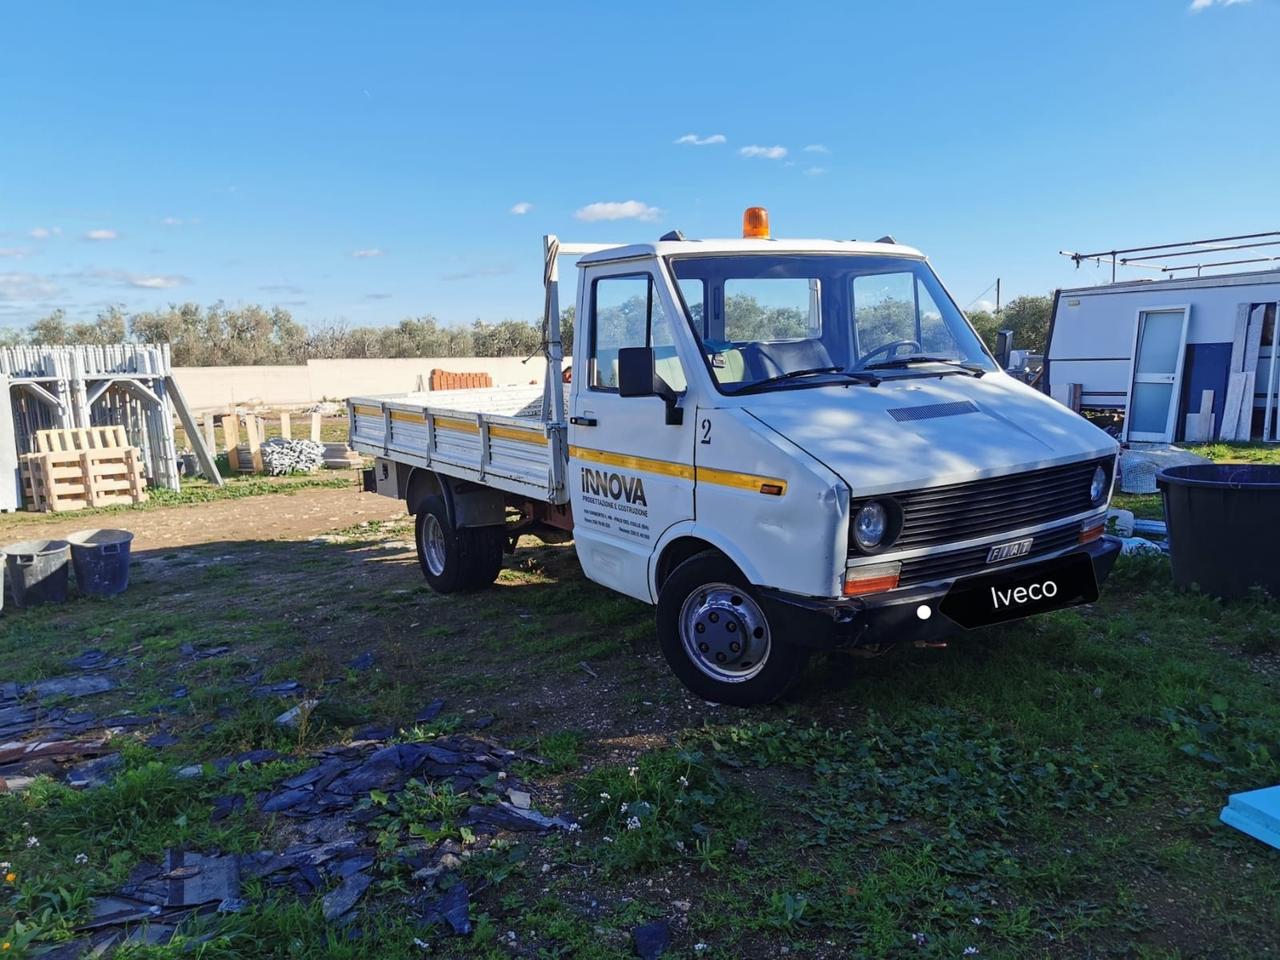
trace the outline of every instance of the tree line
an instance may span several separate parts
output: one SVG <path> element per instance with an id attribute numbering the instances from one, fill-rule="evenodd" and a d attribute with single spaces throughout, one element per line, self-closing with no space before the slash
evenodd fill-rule
<path id="1" fill-rule="evenodd" d="M 115 306 L 103 310 L 90 322 L 71 322 L 60 309 L 22 330 L 0 331 L 0 345 L 31 344 L 105 344 L 126 342 L 171 343 L 172 362 L 178 366 L 299 364 L 311 359 L 531 356 L 542 349 L 541 321 L 504 320 L 499 322 L 474 321 L 469 325 L 445 325 L 430 315 L 406 318 L 392 326 L 355 326 L 339 321 L 308 327 L 297 321 L 285 307 L 253 305 L 230 307 L 220 301 L 207 307 L 192 303 L 174 304 L 162 310 L 128 313 Z M 1049 296 L 1022 296 L 1011 301 L 997 314 L 981 311 L 970 312 L 967 317 L 990 347 L 994 348 L 997 330 L 1013 329 L 1016 348 L 1044 351 L 1052 302 Z M 562 313 L 562 338 L 566 356 L 573 350 L 574 308 L 569 307 Z M 760 316 L 765 326 L 777 326 L 778 317 Z"/>
<path id="2" fill-rule="evenodd" d="M 308 327 L 296 320 L 287 308 L 255 305 L 231 307 L 219 302 L 207 307 L 192 303 L 170 305 L 167 309 L 128 314 L 116 306 L 103 310 L 90 322 L 71 322 L 60 309 L 22 330 L 0 331 L 0 345 L 33 344 L 72 345 L 128 342 L 169 343 L 174 366 L 226 366 L 303 363 L 310 359 L 528 356 L 541 351 L 541 323 L 510 320 L 490 323 L 478 319 L 469 325 L 444 325 L 431 315 L 405 318 L 393 326 L 355 326 L 339 321 Z M 574 310 L 570 306 L 562 315 L 562 336 L 567 354 L 571 349 Z"/>

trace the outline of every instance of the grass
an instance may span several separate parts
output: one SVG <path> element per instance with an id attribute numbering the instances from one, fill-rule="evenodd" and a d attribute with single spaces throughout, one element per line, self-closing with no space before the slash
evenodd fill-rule
<path id="1" fill-rule="evenodd" d="M 971 946 L 983 957 L 1260 957 L 1280 953 L 1280 853 L 1218 823 L 1227 794 L 1280 781 L 1280 604 L 1261 595 L 1229 604 L 1173 590 L 1165 559 L 1123 556 L 1097 604 L 966 635 L 946 650 L 904 650 L 873 661 L 835 657 L 816 663 L 790 701 L 755 711 L 710 707 L 683 694 L 653 649 L 651 611 L 585 582 L 570 548 L 538 548 L 511 558 L 493 590 L 443 599 L 422 590 L 403 521 L 352 528 L 330 542 L 225 544 L 184 550 L 188 566 L 135 566 L 135 581 L 120 599 L 6 613 L 0 629 L 0 680 L 28 681 L 68 671 L 64 660 L 92 646 L 125 658 L 117 691 L 73 703 L 96 712 L 135 710 L 156 720 L 121 736 L 123 766 L 109 786 L 78 792 L 47 780 L 22 794 L 0 794 L 0 858 L 16 876 L 0 883 L 0 940 L 9 956 L 31 956 L 31 943 L 70 938 L 95 897 L 115 890 L 134 865 L 167 849 L 281 849 L 289 835 L 255 808 L 259 792 L 301 768 L 301 757 L 370 723 L 397 725 L 406 740 L 429 739 L 495 717 L 486 733 L 528 757 L 516 770 L 542 810 L 572 812 L 581 832 L 482 844 L 457 822 L 469 799 L 424 780 L 396 797 L 370 797 L 383 869 L 355 937 L 322 919 L 318 904 L 250 886 L 246 912 L 201 918 L 168 947 L 127 946 L 118 957 L 421 957 L 420 938 L 441 958 L 629 958 L 632 926 L 659 918 L 671 925 L 675 957 L 959 957 Z M 395 897 L 414 884 L 391 856 L 408 845 L 448 841 L 462 845 L 475 931 L 465 939 L 420 926 Z M 294 678 L 324 701 L 297 730 L 272 722 L 293 701 L 253 696 L 245 678 L 260 671 L 264 682 Z M 287 755 L 283 762 L 184 779 L 180 768 L 263 746 Z M 212 798 L 232 792 L 247 799 L 244 808 L 211 823 Z M 445 697 L 447 711 L 426 725 L 412 719 L 433 698 Z M 161 727 L 181 742 L 160 752 L 140 741 Z M 227 655 L 199 661 L 182 650 L 230 644 Z M 348 665 L 362 651 L 375 655 L 365 670 Z"/>

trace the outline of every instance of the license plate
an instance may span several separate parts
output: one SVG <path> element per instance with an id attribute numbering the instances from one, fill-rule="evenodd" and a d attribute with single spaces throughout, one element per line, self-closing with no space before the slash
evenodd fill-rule
<path id="1" fill-rule="evenodd" d="M 970 629 L 1027 617 L 1052 610 L 1097 601 L 1099 592 L 1091 558 L 1086 553 L 1074 553 L 1060 558 L 960 580 L 953 585 L 939 607 L 941 612 L 960 625 Z"/>

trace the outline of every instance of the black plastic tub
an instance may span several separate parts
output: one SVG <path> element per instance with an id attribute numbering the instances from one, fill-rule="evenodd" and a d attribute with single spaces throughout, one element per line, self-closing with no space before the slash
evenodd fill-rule
<path id="1" fill-rule="evenodd" d="M 1248 593 L 1251 587 L 1260 586 L 1279 599 L 1280 595 L 1280 465 L 1236 465 L 1198 464 L 1164 469 L 1157 477 L 1157 487 L 1162 491 L 1175 585 L 1182 588 L 1196 587 L 1204 593 L 1224 598 L 1238 598 Z"/>

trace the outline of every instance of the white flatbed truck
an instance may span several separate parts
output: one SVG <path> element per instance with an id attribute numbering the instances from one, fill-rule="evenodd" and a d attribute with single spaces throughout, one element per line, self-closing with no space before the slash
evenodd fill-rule
<path id="1" fill-rule="evenodd" d="M 761 208 L 750 208 L 742 239 L 690 241 L 671 233 L 657 242 L 614 246 L 544 241 L 546 375 L 542 387 L 355 397 L 349 400 L 351 446 L 377 459 L 365 476 L 365 489 L 404 500 L 416 520 L 417 550 L 424 576 L 437 592 L 478 589 L 495 581 L 505 552 L 526 532 L 557 543 L 572 538 L 586 577 L 656 607 L 659 643 L 673 671 L 690 690 L 708 700 L 746 705 L 775 700 L 796 679 L 813 649 L 881 650 L 896 642 L 940 643 L 959 631 L 1093 600 L 1120 548 L 1103 530 L 1119 450 L 1114 440 L 1071 411 L 1001 371 L 920 252 L 893 242 L 774 240 Z M 558 260 L 564 255 L 580 256 L 571 376 L 566 378 L 561 344 Z"/>

